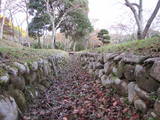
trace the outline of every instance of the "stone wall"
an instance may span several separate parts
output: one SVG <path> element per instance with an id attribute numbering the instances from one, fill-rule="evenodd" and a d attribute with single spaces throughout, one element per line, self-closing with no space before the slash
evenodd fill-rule
<path id="1" fill-rule="evenodd" d="M 18 118 L 18 114 L 25 111 L 29 103 L 33 101 L 34 98 L 38 97 L 40 92 L 43 92 L 52 84 L 53 76 L 54 78 L 59 71 L 60 67 L 64 65 L 67 59 L 66 55 L 62 54 L 57 54 L 44 59 L 40 59 L 40 60 L 28 63 L 22 63 L 18 62 L 10 63 L 6 63 L 0 64 L 0 120 L 17 120 Z"/>
<path id="2" fill-rule="evenodd" d="M 122 96 L 127 97 L 129 102 L 134 105 L 137 110 L 139 110 L 147 115 L 151 116 L 155 118 L 160 119 L 160 57 L 155 58 L 151 58 L 146 56 L 136 55 L 128 53 L 109 53 L 105 54 L 87 53 L 83 53 L 81 54 L 80 55 L 80 59 L 82 63 L 82 65 L 84 69 L 88 69 L 90 74 L 93 74 L 96 78 L 97 79 L 101 80 L 101 82 L 104 86 L 108 87 L 112 87 L 116 88 L 118 93 Z"/>

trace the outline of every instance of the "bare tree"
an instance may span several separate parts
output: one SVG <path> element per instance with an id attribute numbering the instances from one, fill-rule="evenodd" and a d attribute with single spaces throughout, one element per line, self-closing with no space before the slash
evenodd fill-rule
<path id="1" fill-rule="evenodd" d="M 6 1 L 1 1 L 1 8 L 0 6 L 1 10 L 0 11 L 2 15 L 2 16 L 1 20 L 2 18 L 0 25 L 0 39 L 3 39 L 3 32 L 5 21 L 5 19 L 6 9 L 8 5 L 7 6 L 8 2 Z M 2 6 L 3 3 L 3 8 Z"/>
<path id="2" fill-rule="evenodd" d="M 2 15 L 2 16 L 1 20 L 2 18 L 0 25 L 0 39 L 2 39 L 3 38 L 4 28 L 6 16 L 9 14 L 10 18 L 11 16 L 11 20 L 13 23 L 12 19 L 13 21 L 13 15 L 17 9 L 16 10 L 15 3 L 18 1 L 16 0 L 15 1 L 9 0 L 1 0 L 0 3 L 1 1 L 0 5 L 1 3 L 0 11 Z"/>
<path id="3" fill-rule="evenodd" d="M 17 11 L 24 13 L 26 17 L 27 28 L 26 29 L 27 36 L 28 36 L 28 32 L 29 18 L 29 9 L 28 2 L 30 1 L 26 0 L 19 0 L 21 1 L 17 2 L 16 6 L 20 9 Z"/>
<path id="4" fill-rule="evenodd" d="M 18 10 L 16 10 L 20 13 L 26 14 L 25 15 L 25 21 L 24 22 L 26 23 L 26 27 L 25 31 L 26 33 L 26 37 L 25 44 L 27 44 L 30 48 L 29 35 L 28 29 L 30 16 L 29 15 L 29 8 L 28 4 L 29 0 L 21 0 L 17 2 L 16 6 Z"/>
<path id="5" fill-rule="evenodd" d="M 134 15 L 134 19 L 135 18 L 138 29 L 137 32 L 137 39 L 143 39 L 145 38 L 150 27 L 160 8 L 160 0 L 158 0 L 157 4 L 153 12 L 147 22 L 146 26 L 144 28 L 143 24 L 144 26 L 143 19 L 143 0 L 139 0 L 139 3 L 132 3 L 128 0 L 125 0 L 125 5 L 130 8 Z"/>

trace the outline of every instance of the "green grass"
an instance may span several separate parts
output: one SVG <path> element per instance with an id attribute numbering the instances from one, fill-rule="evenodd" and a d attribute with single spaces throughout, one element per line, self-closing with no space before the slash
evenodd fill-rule
<path id="1" fill-rule="evenodd" d="M 12 41 L 2 40 L 0 40 L 0 53 L 2 53 L 4 57 L 5 55 L 6 60 L 9 60 L 11 62 L 17 61 L 18 62 L 30 62 L 38 60 L 40 58 L 45 58 L 49 56 L 51 56 L 55 54 L 63 54 L 67 56 L 68 55 L 67 52 L 61 50 L 49 49 L 38 49 L 28 48 L 21 45 Z"/>
<path id="2" fill-rule="evenodd" d="M 67 53 L 63 51 L 59 50 L 49 49 L 39 49 L 23 48 L 17 48 L 7 47 L 9 48 L 0 47 L 0 52 L 4 54 L 7 58 L 8 59 L 11 61 L 27 62 L 31 62 L 36 60 L 40 58 L 44 58 L 55 54 L 62 53 L 67 55 Z"/>
<path id="3" fill-rule="evenodd" d="M 111 44 L 104 46 L 103 46 L 99 48 L 91 49 L 84 51 L 82 52 L 96 52 L 100 53 L 107 52 L 122 52 L 126 51 L 136 53 L 145 53 L 145 51 L 147 55 L 148 52 L 160 52 L 160 38 L 156 37 L 152 38 L 144 40 L 139 40 L 131 41 L 119 44 Z"/>

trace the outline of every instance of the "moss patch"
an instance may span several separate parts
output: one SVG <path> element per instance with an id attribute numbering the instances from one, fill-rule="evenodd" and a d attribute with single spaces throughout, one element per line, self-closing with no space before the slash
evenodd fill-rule
<path id="1" fill-rule="evenodd" d="M 20 109 L 20 110 L 25 111 L 26 107 L 26 100 L 24 95 L 22 91 L 15 89 L 10 89 L 9 91 L 9 95 L 11 95 L 15 100 L 17 104 Z"/>
<path id="2" fill-rule="evenodd" d="M 10 48 L 12 47 L 8 48 L 0 47 L 0 52 L 4 53 L 6 54 L 6 58 L 10 61 L 25 62 L 30 63 L 39 59 L 40 58 L 45 58 L 52 55 L 60 53 L 60 54 L 64 54 L 64 55 L 68 53 L 65 52 L 60 50 L 50 49 L 39 49 L 23 48 Z"/>
<path id="3" fill-rule="evenodd" d="M 0 69 L 0 76 L 3 76 L 5 74 L 6 70 L 4 70 L 1 66 Z"/>
<path id="4" fill-rule="evenodd" d="M 84 51 L 81 52 L 96 52 L 100 53 L 109 52 L 125 52 L 123 51 L 131 52 L 136 54 L 149 55 L 156 56 L 160 56 L 160 38 L 158 37 L 153 37 L 155 38 L 151 38 L 143 40 L 136 40 L 123 43 L 119 44 L 111 44 L 103 46 L 99 48 L 91 49 Z"/>

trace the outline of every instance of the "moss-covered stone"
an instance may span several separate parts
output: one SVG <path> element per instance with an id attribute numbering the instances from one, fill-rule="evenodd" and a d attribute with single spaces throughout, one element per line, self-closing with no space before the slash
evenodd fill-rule
<path id="1" fill-rule="evenodd" d="M 33 83 L 37 81 L 35 80 L 39 78 L 37 78 L 38 74 L 37 72 L 31 72 L 30 74 L 26 74 L 24 75 L 25 81 L 27 85 L 31 85 Z"/>
<path id="2" fill-rule="evenodd" d="M 2 68 L 0 66 L 0 76 L 4 75 L 6 71 Z"/>
<path id="3" fill-rule="evenodd" d="M 25 90 L 24 92 L 27 103 L 29 103 L 33 101 L 33 99 L 35 99 L 39 94 L 39 93 L 35 87 L 33 86 L 27 86 L 26 85 Z"/>
<path id="4" fill-rule="evenodd" d="M 8 73 L 3 73 L 2 77 L 1 75 L 0 78 L 0 85 L 7 85 L 5 84 L 9 83 L 9 77 Z"/>
<path id="5" fill-rule="evenodd" d="M 39 91 L 44 92 L 46 89 L 46 87 L 40 84 L 39 83 L 36 87 Z"/>
<path id="6" fill-rule="evenodd" d="M 25 86 L 25 78 L 24 80 L 23 76 L 11 76 L 11 77 L 10 79 L 11 83 L 15 89 L 24 90 Z"/>
<path id="7" fill-rule="evenodd" d="M 51 82 L 49 80 L 45 80 L 40 83 L 47 88 L 51 86 Z"/>
<path id="8" fill-rule="evenodd" d="M 10 96 L 12 96 L 15 100 L 17 104 L 21 111 L 25 111 L 26 107 L 26 100 L 24 95 L 22 91 L 17 89 L 9 89 L 9 92 L 8 92 Z"/>
<path id="9" fill-rule="evenodd" d="M 124 72 L 125 68 L 124 70 L 125 66 L 125 63 L 121 61 L 118 63 L 117 70 L 117 76 L 120 78 L 124 77 Z"/>

